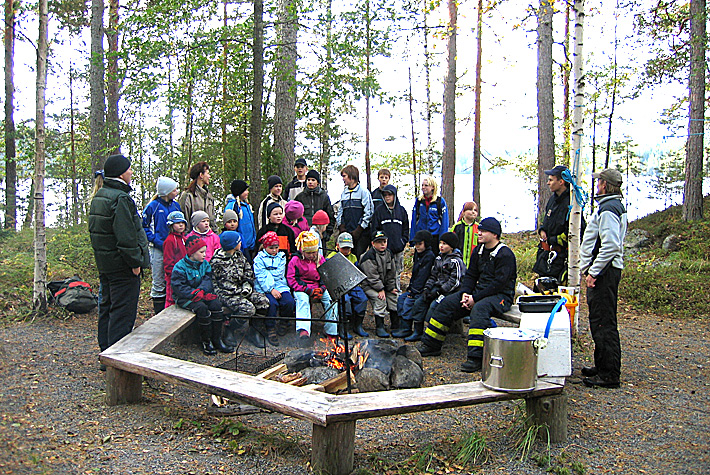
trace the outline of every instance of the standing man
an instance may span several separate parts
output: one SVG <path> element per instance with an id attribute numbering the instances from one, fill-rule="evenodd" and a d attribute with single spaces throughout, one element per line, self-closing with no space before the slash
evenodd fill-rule
<path id="1" fill-rule="evenodd" d="M 542 277 L 548 276 L 556 278 L 561 285 L 567 280 L 568 237 L 569 229 L 570 193 L 569 185 L 562 177 L 562 173 L 569 170 L 566 166 L 558 165 L 550 170 L 544 170 L 548 177 L 547 184 L 552 194 L 547 203 L 543 222 L 538 229 L 539 243 L 536 262 L 532 270 Z"/>
<path id="2" fill-rule="evenodd" d="M 623 265 L 623 243 L 627 228 L 627 212 L 621 200 L 622 196 L 621 187 L 623 180 L 621 173 L 617 170 L 609 168 L 593 174 L 593 178 L 598 179 L 596 200 L 599 204 L 586 229 L 581 246 L 581 270 L 586 279 L 590 329 L 595 344 L 594 355 L 594 367 L 583 367 L 584 385 L 591 387 L 619 388 L 620 384 L 621 351 L 617 320 L 617 309 L 618 291 Z"/>
<path id="3" fill-rule="evenodd" d="M 150 261 L 147 238 L 135 203 L 129 194 L 132 172 L 130 161 L 122 155 L 112 155 L 107 158 L 104 168 L 105 181 L 91 201 L 89 217 L 89 228 L 91 241 L 102 289 L 98 321 L 98 343 L 102 352 L 131 332 L 136 318 L 140 287 L 140 277 L 141 269 L 150 267 Z"/>
<path id="4" fill-rule="evenodd" d="M 284 197 L 286 201 L 292 201 L 300 193 L 306 189 L 306 175 L 308 171 L 307 163 L 304 158 L 298 158 L 295 162 L 294 167 L 296 176 L 287 184 L 282 196 Z"/>
<path id="5" fill-rule="evenodd" d="M 370 243 L 369 225 L 373 212 L 373 205 L 370 192 L 359 184 L 359 169 L 353 165 L 347 165 L 340 171 L 345 187 L 341 195 L 340 205 L 337 212 L 336 221 L 340 232 L 348 232 L 352 235 L 354 243 L 354 253 L 359 258 L 367 249 Z"/>

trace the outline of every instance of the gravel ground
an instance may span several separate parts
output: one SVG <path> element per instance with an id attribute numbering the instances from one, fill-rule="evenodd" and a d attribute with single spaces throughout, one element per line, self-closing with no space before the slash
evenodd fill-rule
<path id="1" fill-rule="evenodd" d="M 279 414 L 261 413 L 229 418 L 213 417 L 207 413 L 208 397 L 183 387 L 147 379 L 141 404 L 113 407 L 105 405 L 104 373 L 98 371 L 95 314 L 8 324 L 0 328 L 0 474 L 250 474 L 261 473 L 294 475 L 309 473 L 311 425 Z M 619 390 L 591 389 L 582 386 L 579 369 L 590 362 L 591 342 L 582 311 L 583 332 L 575 343 L 574 375 L 568 378 L 569 440 L 565 443 L 552 445 L 548 453 L 544 444 L 538 443 L 532 451 L 550 455 L 554 473 L 604 473 L 689 474 L 710 473 L 710 327 L 708 317 L 681 321 L 622 309 L 619 316 L 622 339 L 622 386 Z M 520 402 L 501 402 L 486 405 L 358 421 L 356 433 L 355 467 L 363 473 L 483 473 L 543 474 L 548 471 L 531 458 L 521 462 L 511 428 L 520 427 Z M 425 359 L 426 386 L 468 381 L 474 376 L 457 371 L 465 355 L 465 341 L 459 336 L 449 336 L 442 357 Z M 452 442 L 475 430 L 486 439 L 490 457 L 483 465 L 458 466 L 451 455 Z M 195 346 L 168 345 L 165 353 L 207 364 L 220 364 L 230 356 L 204 357 Z M 240 431 L 239 435 L 215 435 L 216 427 Z M 411 455 L 427 455 L 424 465 L 415 468 Z M 281 347 L 296 346 L 292 337 Z"/>

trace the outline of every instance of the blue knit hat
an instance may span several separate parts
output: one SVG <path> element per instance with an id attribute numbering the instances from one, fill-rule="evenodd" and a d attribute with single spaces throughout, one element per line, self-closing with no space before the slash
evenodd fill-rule
<path id="1" fill-rule="evenodd" d="M 225 231 L 220 234 L 220 242 L 221 246 L 225 251 L 229 251 L 236 248 L 238 244 L 242 241 L 241 233 L 234 231 Z"/>

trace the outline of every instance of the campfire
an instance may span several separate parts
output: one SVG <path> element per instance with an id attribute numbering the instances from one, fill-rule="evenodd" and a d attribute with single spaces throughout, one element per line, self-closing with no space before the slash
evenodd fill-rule
<path id="1" fill-rule="evenodd" d="M 345 371 L 347 363 L 349 364 L 351 372 L 356 373 L 363 368 L 369 356 L 367 349 L 367 340 L 361 344 L 357 343 L 351 348 L 349 357 L 345 357 L 345 345 L 341 344 L 337 344 L 335 339 L 328 339 L 324 338 L 320 340 L 324 345 L 325 349 L 321 351 L 316 351 L 310 363 L 310 367 L 327 366 L 332 367 L 339 371 Z"/>

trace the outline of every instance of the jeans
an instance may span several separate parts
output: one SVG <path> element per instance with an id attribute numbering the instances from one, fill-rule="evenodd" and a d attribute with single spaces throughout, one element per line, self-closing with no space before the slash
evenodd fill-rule
<path id="1" fill-rule="evenodd" d="M 140 292 L 140 277 L 135 275 L 130 269 L 120 272 L 105 274 L 100 274 L 100 296 L 98 322 L 98 342 L 102 352 L 131 332 L 135 323 Z"/>
<path id="2" fill-rule="evenodd" d="M 293 317 L 296 312 L 296 302 L 290 292 L 286 291 L 281 292 L 281 298 L 277 299 L 269 292 L 265 294 L 270 303 L 267 315 L 266 324 L 267 329 L 275 328 L 276 320 L 272 317 L 276 317 L 279 312 L 281 317 Z"/>
<path id="3" fill-rule="evenodd" d="M 311 318 L 310 298 L 308 294 L 304 292 L 294 292 L 294 296 L 296 303 L 296 331 L 305 330 L 310 334 L 311 332 L 311 320 L 297 320 L 302 318 L 307 319 Z M 338 334 L 337 324 L 338 320 L 338 316 L 337 305 L 334 305 L 329 309 L 332 303 L 332 299 L 327 291 L 324 291 L 321 302 L 327 311 L 323 317 L 330 321 L 324 324 L 324 332 L 328 335 L 334 336 Z"/>
<path id="4" fill-rule="evenodd" d="M 410 292 L 403 292 L 398 298 L 397 306 L 398 314 L 402 319 L 407 320 L 413 320 L 412 311 L 414 304 L 416 300 L 416 296 L 412 296 L 410 299 Z"/>

